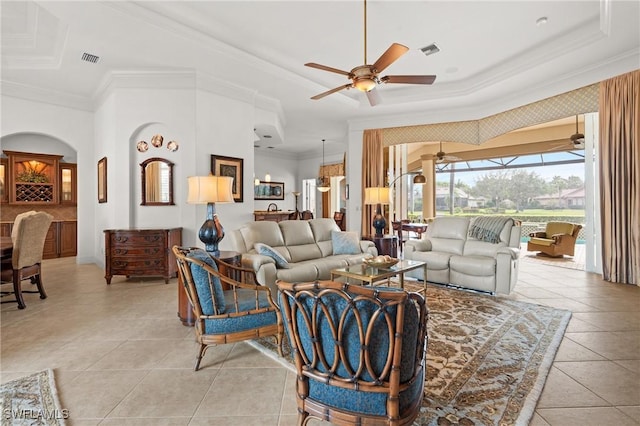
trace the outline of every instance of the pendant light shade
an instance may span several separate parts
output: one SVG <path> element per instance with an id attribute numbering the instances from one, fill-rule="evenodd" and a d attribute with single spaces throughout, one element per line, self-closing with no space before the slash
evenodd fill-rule
<path id="1" fill-rule="evenodd" d="M 331 189 L 330 186 L 329 179 L 325 176 L 320 176 L 317 180 L 316 188 L 321 192 L 327 192 Z M 325 158 L 325 153 L 324 149 L 325 145 L 325 141 L 324 139 L 322 140 L 323 146 L 323 151 L 321 167 L 320 168 L 322 172 L 324 172 Z"/>

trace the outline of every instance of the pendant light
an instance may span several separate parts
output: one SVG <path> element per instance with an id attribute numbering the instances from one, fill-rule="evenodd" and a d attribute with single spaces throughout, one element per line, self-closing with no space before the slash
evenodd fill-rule
<path id="1" fill-rule="evenodd" d="M 318 177 L 317 182 L 317 186 L 318 191 L 323 192 L 328 192 L 330 189 L 329 181 L 325 175 Z M 324 172 L 325 156 L 325 139 L 322 140 L 323 146 L 323 150 L 322 161 L 320 169 Z"/>

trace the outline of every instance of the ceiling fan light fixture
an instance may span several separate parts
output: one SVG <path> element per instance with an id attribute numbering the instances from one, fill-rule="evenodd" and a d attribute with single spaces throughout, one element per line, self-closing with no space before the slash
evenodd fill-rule
<path id="1" fill-rule="evenodd" d="M 330 186 L 329 179 L 325 176 L 321 176 L 317 178 L 317 180 L 316 187 L 318 191 L 323 192 L 327 192 L 331 189 Z M 322 142 L 323 145 L 322 150 L 322 159 L 321 170 L 324 171 L 325 159 L 325 139 L 323 139 Z"/>
<path id="2" fill-rule="evenodd" d="M 375 88 L 376 84 L 376 83 L 373 79 L 369 78 L 361 78 L 354 81 L 354 85 L 357 89 L 362 91 L 364 92 L 368 92 Z"/>
<path id="3" fill-rule="evenodd" d="M 578 115 L 576 115 L 576 133 L 572 135 L 571 135 L 570 139 L 574 145 L 574 146 L 579 147 L 583 147 L 585 142 L 585 138 L 584 134 L 579 132 L 578 119 Z"/>

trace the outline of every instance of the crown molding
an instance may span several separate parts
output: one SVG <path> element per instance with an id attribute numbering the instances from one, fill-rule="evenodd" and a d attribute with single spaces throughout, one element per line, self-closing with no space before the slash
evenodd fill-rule
<path id="1" fill-rule="evenodd" d="M 90 98 L 67 93 L 60 92 L 3 80 L 0 83 L 0 91 L 3 96 L 8 96 L 40 103 L 45 103 L 63 107 L 85 111 L 94 111 L 93 106 L 93 102 Z"/>

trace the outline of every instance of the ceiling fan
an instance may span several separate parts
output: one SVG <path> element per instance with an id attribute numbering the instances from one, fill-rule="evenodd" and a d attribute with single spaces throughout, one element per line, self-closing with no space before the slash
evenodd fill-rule
<path id="1" fill-rule="evenodd" d="M 576 133 L 572 135 L 571 135 L 570 139 L 575 149 L 583 149 L 585 146 L 585 138 L 584 134 L 580 133 L 579 134 L 578 123 L 578 115 L 576 115 Z"/>
<path id="2" fill-rule="evenodd" d="M 445 153 L 442 149 L 442 141 L 440 141 L 440 151 L 435 154 L 436 162 L 437 163 L 450 162 L 454 162 L 460 160 L 462 159 L 458 157 L 453 155 L 449 155 Z"/>
<path id="3" fill-rule="evenodd" d="M 579 132 L 578 115 L 576 115 L 576 132 L 570 136 L 569 141 L 565 140 L 556 144 L 551 147 L 548 151 L 556 151 L 579 150 L 585 148 L 585 135 Z"/>
<path id="4" fill-rule="evenodd" d="M 418 84 L 431 84 L 436 80 L 436 75 L 389 75 L 382 77 L 378 76 L 381 72 L 407 52 L 410 49 L 402 44 L 394 43 L 371 65 L 367 63 L 367 11 L 366 0 L 364 0 L 364 65 L 357 66 L 350 71 L 346 71 L 314 63 L 306 63 L 305 66 L 336 73 L 347 76 L 351 82 L 311 97 L 311 99 L 316 100 L 345 89 L 356 88 L 366 93 L 371 106 L 377 105 L 380 100 L 375 89 L 378 84 L 385 83 Z"/>

